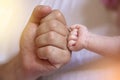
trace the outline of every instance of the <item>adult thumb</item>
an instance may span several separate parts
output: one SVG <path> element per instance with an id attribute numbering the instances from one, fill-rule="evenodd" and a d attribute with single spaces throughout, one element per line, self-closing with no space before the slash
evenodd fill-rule
<path id="1" fill-rule="evenodd" d="M 30 18 L 28 23 L 35 23 L 39 25 L 41 19 L 46 16 L 53 11 L 51 9 L 49 6 L 39 5 L 35 7 Z"/>
<path id="2" fill-rule="evenodd" d="M 52 11 L 50 7 L 48 6 L 39 5 L 35 7 L 29 20 L 22 34 L 20 42 L 20 48 L 30 48 L 30 46 L 33 46 L 34 41 L 36 34 L 37 27 L 41 24 L 40 23 L 41 19 L 48 15 L 50 15 L 48 14 L 52 12 Z"/>

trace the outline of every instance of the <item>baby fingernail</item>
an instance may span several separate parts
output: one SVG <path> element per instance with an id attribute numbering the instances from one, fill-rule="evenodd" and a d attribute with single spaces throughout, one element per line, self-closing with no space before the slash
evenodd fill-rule
<path id="1" fill-rule="evenodd" d="M 71 35 L 70 38 L 74 40 L 76 40 L 78 37 L 74 35 Z"/>
<path id="2" fill-rule="evenodd" d="M 72 35 L 77 35 L 77 32 L 76 31 L 72 31 L 71 34 Z"/>
<path id="3" fill-rule="evenodd" d="M 70 40 L 69 43 L 70 47 L 71 46 L 75 45 L 76 41 L 72 40 Z"/>

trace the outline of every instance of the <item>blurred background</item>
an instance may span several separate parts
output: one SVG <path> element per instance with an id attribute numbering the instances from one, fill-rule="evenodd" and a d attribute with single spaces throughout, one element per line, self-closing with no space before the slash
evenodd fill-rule
<path id="1" fill-rule="evenodd" d="M 120 33 L 119 28 L 120 27 L 116 26 L 116 21 L 117 15 L 116 17 L 116 12 L 106 9 L 104 5 L 102 4 L 100 0 L 0 0 L 0 64 L 2 64 L 8 61 L 13 57 L 18 54 L 19 50 L 19 42 L 21 34 L 24 29 L 27 22 L 35 6 L 39 4 L 44 5 L 48 5 L 52 7 L 54 9 L 59 9 L 64 15 L 66 19 L 68 25 L 76 24 L 82 24 L 87 26 L 89 30 L 97 34 L 105 35 L 110 36 L 117 35 Z M 116 61 L 113 61 L 97 54 L 96 53 L 85 50 L 84 50 L 77 52 L 73 52 L 71 62 L 66 65 L 55 73 L 46 77 L 43 77 L 43 80 L 120 80 L 119 76 L 120 70 L 119 68 L 120 66 Z"/>

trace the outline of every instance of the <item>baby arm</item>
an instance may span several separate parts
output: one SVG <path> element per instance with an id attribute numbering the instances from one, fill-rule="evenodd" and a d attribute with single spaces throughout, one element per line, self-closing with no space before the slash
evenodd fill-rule
<path id="1" fill-rule="evenodd" d="M 74 25 L 70 27 L 71 32 L 70 33 L 68 40 L 69 40 L 68 45 L 69 49 L 75 51 L 76 51 L 80 50 L 84 48 L 91 51 L 98 53 L 101 55 L 114 58 L 120 58 L 120 36 L 113 37 L 109 37 L 97 35 L 92 33 L 88 31 L 86 27 L 82 25 Z"/>

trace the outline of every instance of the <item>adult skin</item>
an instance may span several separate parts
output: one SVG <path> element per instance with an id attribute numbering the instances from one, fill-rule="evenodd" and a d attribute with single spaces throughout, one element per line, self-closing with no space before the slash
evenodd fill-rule
<path id="1" fill-rule="evenodd" d="M 69 61 L 71 56 L 70 53 L 70 52 L 67 47 L 67 42 L 68 30 L 66 27 L 66 23 L 64 18 L 60 11 L 56 10 L 54 10 L 52 11 L 50 7 L 46 6 L 37 6 L 34 10 L 29 21 L 22 34 L 21 40 L 20 43 L 20 49 L 19 53 L 16 57 L 6 64 L 0 66 L 0 80 L 34 80 L 41 76 L 44 76 L 49 74 L 55 71 L 65 64 Z"/>

